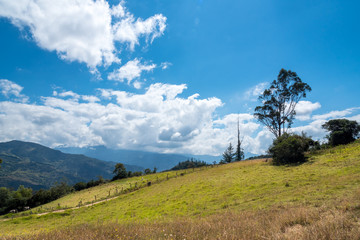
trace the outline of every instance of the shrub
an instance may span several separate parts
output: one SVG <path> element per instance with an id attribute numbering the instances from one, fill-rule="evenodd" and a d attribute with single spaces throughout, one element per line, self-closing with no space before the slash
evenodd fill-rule
<path id="1" fill-rule="evenodd" d="M 330 145 L 333 146 L 344 144 L 347 144 L 352 142 L 357 138 L 360 131 L 360 126 L 356 121 L 352 121 L 345 119 L 334 119 L 329 121 L 322 125 L 323 128 L 330 132 L 330 133 L 327 137 Z"/>
<path id="2" fill-rule="evenodd" d="M 284 133 L 280 138 L 275 139 L 272 145 L 269 149 L 269 153 L 272 155 L 273 159 L 272 164 L 277 165 L 292 164 L 305 162 L 306 160 L 304 153 L 308 150 L 310 145 L 313 141 L 310 138 L 303 134 L 302 136 L 294 134 L 290 134 Z"/>

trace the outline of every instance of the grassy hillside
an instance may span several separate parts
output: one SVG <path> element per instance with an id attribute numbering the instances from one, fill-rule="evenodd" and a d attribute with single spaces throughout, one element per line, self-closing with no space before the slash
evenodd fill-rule
<path id="1" fill-rule="evenodd" d="M 96 202 L 120 196 L 132 191 L 136 191 L 141 188 L 147 187 L 149 182 L 156 184 L 176 177 L 186 173 L 185 169 L 184 171 L 172 172 L 165 172 L 156 174 L 152 174 L 143 176 L 124 179 L 112 182 L 102 185 L 87 189 L 67 195 L 57 200 L 36 208 L 32 210 L 33 212 L 40 213 L 56 210 L 67 209 L 90 204 L 96 203 Z M 193 170 L 188 170 L 187 173 L 193 172 Z M 196 169 L 197 172 L 202 169 Z"/>
<path id="2" fill-rule="evenodd" d="M 135 191 L 120 194 L 115 199 L 92 206 L 39 216 L 35 214 L 0 222 L 1 235 L 37 234 L 41 231 L 50 231 L 50 233 L 42 235 L 46 239 L 66 238 L 64 236 L 78 236 L 73 239 L 80 239 L 84 232 L 98 239 L 116 239 L 115 232 L 121 229 L 123 238 L 137 234 L 139 238 L 183 238 L 180 233 L 185 234 L 187 239 L 221 236 L 222 239 L 243 238 L 260 239 L 264 237 L 275 239 L 294 239 L 299 233 L 305 239 L 317 238 L 330 239 L 358 239 L 360 235 L 359 217 L 360 201 L 360 141 L 347 146 L 341 146 L 310 156 L 307 163 L 297 166 L 273 166 L 263 160 L 246 161 L 193 171 L 189 171 L 183 176 L 170 171 L 168 180 L 165 173 L 147 175 L 141 182 L 141 177 L 114 182 L 67 196 L 36 211 L 46 211 L 46 207 L 75 206 L 81 198 L 83 203 L 93 201 L 95 194 L 104 198 L 110 189 L 130 187 L 130 182 L 145 183 L 150 180 L 154 183 L 149 187 L 143 187 Z M 294 231 L 288 227 L 297 227 Z M 172 237 L 168 237 L 171 231 Z"/>

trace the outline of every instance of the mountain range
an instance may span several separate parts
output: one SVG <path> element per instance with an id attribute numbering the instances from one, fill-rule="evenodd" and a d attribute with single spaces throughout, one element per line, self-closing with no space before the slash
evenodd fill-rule
<path id="1" fill-rule="evenodd" d="M 219 158 L 205 155 L 201 156 L 174 154 L 166 154 L 132 150 L 116 149 L 109 149 L 104 146 L 99 146 L 83 148 L 75 148 L 77 147 L 52 149 L 36 143 L 13 140 L 14 141 L 0 143 L 0 157 L 3 161 L 0 168 L 0 187 L 6 187 L 16 189 L 21 185 L 37 190 L 43 188 L 48 188 L 52 186 L 57 182 L 65 181 L 69 184 L 74 184 L 81 181 L 87 182 L 100 176 L 106 179 L 112 179 L 115 164 L 120 162 L 123 163 L 127 171 L 142 171 L 147 168 L 152 169 L 157 168 L 157 171 L 169 170 L 180 162 L 185 161 L 192 157 L 196 159 L 211 163 Z"/>
<path id="2" fill-rule="evenodd" d="M 162 171 L 170 169 L 176 165 L 180 162 L 185 161 L 189 158 L 189 156 L 177 154 L 166 154 L 150 152 L 142 151 L 119 149 L 110 149 L 103 146 L 94 146 L 96 147 L 78 148 L 73 147 L 69 148 L 56 148 L 64 152 L 74 154 L 82 154 L 91 157 L 99 159 L 105 161 L 109 161 L 120 162 L 126 164 L 140 166 L 140 167 L 152 169 L 156 167 L 158 171 Z"/>
<path id="3" fill-rule="evenodd" d="M 47 188 L 51 187 L 55 182 L 65 181 L 69 184 L 74 184 L 81 181 L 86 182 L 101 176 L 107 179 L 112 179 L 114 167 L 116 163 L 109 161 L 104 161 L 78 154 L 70 154 L 59 151 L 35 143 L 18 141 L 13 141 L 0 143 L 0 157 L 3 161 L 0 170 L 0 187 L 6 187 L 16 189 L 20 184 L 34 189 Z M 142 171 L 143 168 L 129 165 L 125 165 L 126 169 L 132 171 Z"/>

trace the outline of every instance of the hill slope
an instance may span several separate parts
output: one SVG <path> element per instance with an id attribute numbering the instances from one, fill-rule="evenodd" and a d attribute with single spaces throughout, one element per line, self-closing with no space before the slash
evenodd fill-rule
<path id="1" fill-rule="evenodd" d="M 107 162 L 92 158 L 87 157 L 83 155 L 67 154 L 61 152 L 41 145 L 29 142 L 11 141 L 10 142 L 0 143 L 0 157 L 3 161 L 0 171 L 0 187 L 10 187 L 16 189 L 20 184 L 34 189 L 47 188 L 56 182 L 66 180 L 69 184 L 73 184 L 77 182 L 95 179 L 99 176 L 109 179 L 113 176 L 112 172 L 115 166 L 115 162 Z M 132 166 L 126 166 L 128 169 Z M 136 167 L 133 169 L 142 169 Z"/>
<path id="2" fill-rule="evenodd" d="M 141 228 L 148 229 L 147 225 L 159 230 L 155 238 L 166 238 L 160 230 L 170 228 L 179 232 L 185 226 L 189 226 L 188 232 L 192 232 L 196 223 L 201 223 L 198 231 L 209 228 L 209 224 L 220 233 L 235 231 L 237 228 L 243 229 L 241 225 L 236 226 L 236 221 L 242 221 L 253 233 L 263 231 L 263 235 L 246 235 L 252 239 L 262 239 L 264 235 L 271 239 L 300 239 L 294 235 L 288 238 L 284 235 L 289 227 L 296 226 L 313 234 L 321 230 L 321 235 L 309 235 L 308 240 L 312 237 L 326 239 L 356 239 L 360 234 L 360 228 L 358 223 L 360 204 L 358 200 L 360 193 L 360 142 L 327 150 L 310 157 L 307 163 L 297 166 L 285 167 L 273 166 L 263 160 L 247 161 L 199 169 L 194 172 L 188 171 L 182 176 L 179 172 L 160 173 L 140 178 L 127 179 L 83 191 L 74 194 L 58 200 L 58 206 L 71 205 L 71 199 L 80 199 L 84 202 L 92 202 L 99 191 L 109 188 L 113 194 L 108 197 L 117 197 L 112 200 L 88 207 L 38 216 L 34 214 L 26 217 L 0 222 L 0 227 L 5 235 L 35 232 L 76 225 L 81 223 L 116 222 L 123 225 L 117 225 L 113 228 L 108 226 L 109 234 L 114 234 L 115 228 L 122 227 L 128 232 L 132 225 L 136 229 Z M 135 191 L 116 195 L 114 191 L 116 187 L 123 188 L 130 187 L 130 181 L 139 183 L 149 180 L 154 181 L 150 187 L 143 187 Z M 211 238 L 230 238 L 237 235 L 223 236 L 219 235 Z M 97 228 L 91 227 L 86 230 L 94 234 Z M 192 239 L 201 238 L 206 235 L 193 235 Z M 273 231 L 284 237 L 277 237 Z M 235 222 L 230 222 L 226 219 L 234 219 Z M 248 224 L 253 223 L 258 229 Z M 227 227 L 221 223 L 226 221 Z M 35 211 L 45 211 L 43 208 Z M 327 234 L 334 237 L 327 238 Z"/>

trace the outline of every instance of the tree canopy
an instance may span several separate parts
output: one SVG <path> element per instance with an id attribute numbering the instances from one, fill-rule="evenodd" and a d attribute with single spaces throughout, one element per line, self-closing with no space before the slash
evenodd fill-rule
<path id="1" fill-rule="evenodd" d="M 310 86 L 302 81 L 298 75 L 290 70 L 281 69 L 277 78 L 277 79 L 272 82 L 270 87 L 263 92 L 259 97 L 259 99 L 262 103 L 262 105 L 255 108 L 254 116 L 263 124 L 278 138 L 290 128 L 293 122 L 294 117 L 296 113 L 295 108 L 300 99 L 306 97 L 306 92 L 312 91 L 311 90 Z"/>
<path id="2" fill-rule="evenodd" d="M 113 172 L 115 175 L 112 180 L 114 180 L 126 178 L 128 177 L 128 172 L 126 170 L 125 166 L 121 163 L 117 163 L 115 166 L 115 168 Z"/>
<path id="3" fill-rule="evenodd" d="M 321 126 L 331 133 L 327 136 L 330 145 L 334 146 L 342 144 L 347 144 L 354 141 L 358 136 L 360 131 L 360 125 L 355 121 L 351 121 L 347 119 L 332 119 L 334 120 L 330 120 Z"/>
<path id="4" fill-rule="evenodd" d="M 194 159 L 195 158 L 191 158 L 185 161 L 181 162 L 180 162 L 175 166 L 169 170 L 179 170 L 184 169 L 195 168 L 209 165 L 206 162 Z"/>

